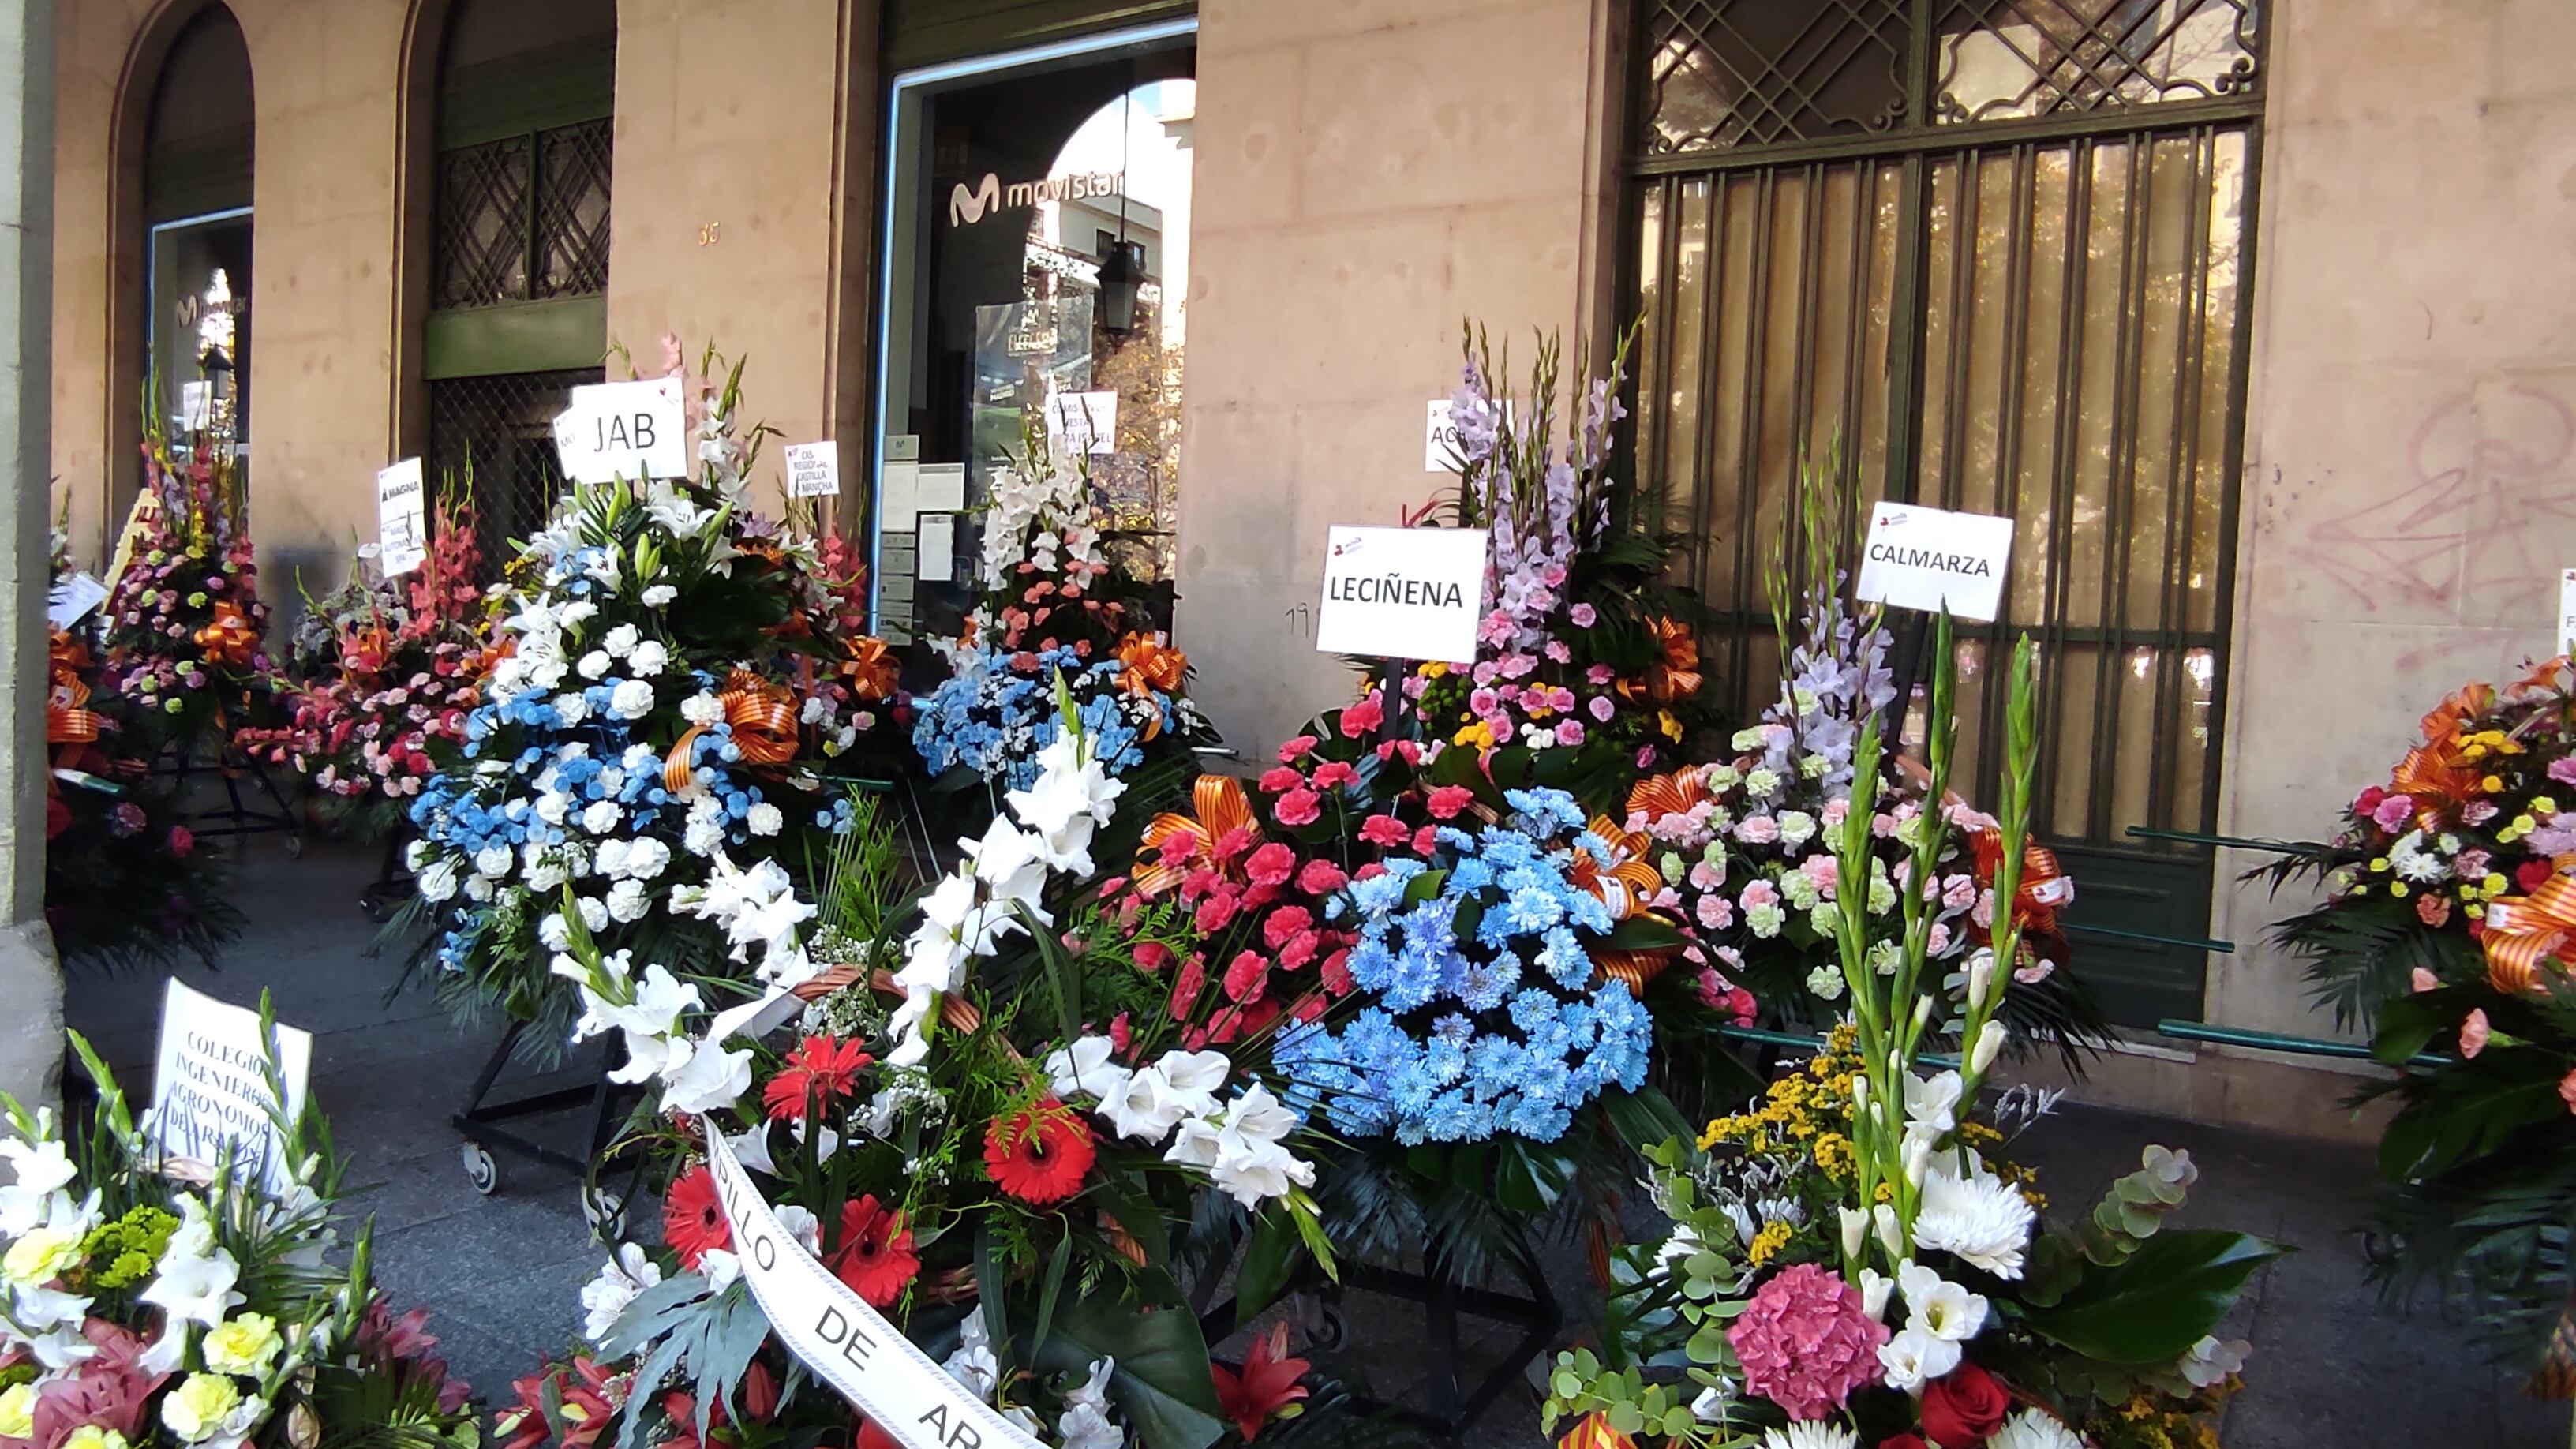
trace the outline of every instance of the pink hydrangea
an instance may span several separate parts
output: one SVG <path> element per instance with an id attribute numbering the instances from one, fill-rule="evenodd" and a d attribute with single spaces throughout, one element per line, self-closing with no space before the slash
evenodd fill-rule
<path id="1" fill-rule="evenodd" d="M 1881 1371 L 1876 1350 L 1889 1339 L 1889 1330 L 1867 1314 L 1861 1295 L 1843 1279 L 1814 1263 L 1799 1263 L 1763 1282 L 1745 1311 L 1726 1332 L 1743 1368 L 1747 1390 L 1771 1399 L 1796 1420 L 1820 1419 L 1841 1407 L 1852 1390 L 1877 1382 Z"/>

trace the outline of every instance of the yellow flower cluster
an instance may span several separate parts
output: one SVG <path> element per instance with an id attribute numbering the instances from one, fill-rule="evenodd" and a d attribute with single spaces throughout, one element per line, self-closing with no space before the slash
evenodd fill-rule
<path id="1" fill-rule="evenodd" d="M 1851 1163 L 1851 1145 L 1843 1133 L 1849 1127 L 1851 1108 L 1850 1082 L 1860 1069 L 1853 1052 L 1857 1035 L 1849 1026 L 1839 1026 L 1802 1071 L 1775 1080 L 1753 1110 L 1711 1120 L 1698 1140 L 1703 1152 L 1723 1143 L 1735 1144 L 1757 1154 L 1783 1150 L 1812 1150 L 1820 1165 L 1842 1177 L 1826 1159 L 1824 1141 L 1832 1139 L 1847 1171 Z"/>
<path id="2" fill-rule="evenodd" d="M 2223 1449 L 2217 1432 L 2191 1404 L 2140 1391 L 2113 1411 L 2087 1422 L 2088 1441 L 2108 1449 Z"/>
<path id="3" fill-rule="evenodd" d="M 1765 1222 L 1748 1246 L 1747 1252 L 1750 1265 L 1760 1267 L 1787 1245 L 1792 1236 L 1792 1227 L 1785 1220 L 1773 1219 Z"/>

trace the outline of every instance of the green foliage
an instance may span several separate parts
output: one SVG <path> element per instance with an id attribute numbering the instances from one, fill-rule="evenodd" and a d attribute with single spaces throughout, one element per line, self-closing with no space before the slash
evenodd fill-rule
<path id="1" fill-rule="evenodd" d="M 2226 1315 L 2253 1270 L 2283 1252 L 2282 1248 L 2247 1234 L 2209 1230 L 2179 1230 L 2160 1233 L 2138 1244 L 2116 1263 L 2088 1265 L 2074 1287 L 2048 1307 L 2027 1309 L 2022 1319 L 2033 1332 L 2083 1357 L 2114 1365 L 2145 1366 L 2171 1362 L 2184 1354 Z"/>
<path id="2" fill-rule="evenodd" d="M 1052 1332 L 1028 1356 L 1040 1371 L 1082 1375 L 1102 1356 L 1116 1359 L 1108 1390 L 1145 1449 L 1207 1449 L 1225 1430 L 1208 1365 L 1208 1350 L 1194 1317 L 1185 1311 L 1149 1311 L 1151 1306 L 1119 1301 L 1114 1295 L 1078 1297 L 1060 1306 Z"/>

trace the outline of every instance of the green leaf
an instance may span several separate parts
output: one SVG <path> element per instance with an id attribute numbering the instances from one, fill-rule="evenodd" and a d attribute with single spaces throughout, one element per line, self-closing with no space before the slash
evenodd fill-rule
<path id="1" fill-rule="evenodd" d="M 1606 949 L 1636 951 L 1658 950 L 1681 945 L 1683 940 L 1681 933 L 1669 923 L 1649 915 L 1625 917 L 1601 943 Z"/>
<path id="2" fill-rule="evenodd" d="M 1247 1327 L 1276 1300 L 1293 1276 L 1303 1255 L 1302 1243 L 1286 1212 L 1265 1212 L 1255 1219 L 1235 1284 L 1237 1328 Z"/>
<path id="3" fill-rule="evenodd" d="M 1077 1295 L 1064 1309 L 1054 1332 L 1034 1358 L 1040 1372 L 1082 1375 L 1101 1357 L 1115 1358 L 1110 1394 L 1146 1449 L 1207 1449 L 1225 1430 L 1209 1366 L 1207 1346 L 1191 1313 L 1174 1311 L 1137 1313 L 1114 1294 Z"/>
<path id="4" fill-rule="evenodd" d="M 1612 1092 L 1601 1099 L 1602 1108 L 1611 1125 L 1626 1145 L 1640 1153 L 1664 1143 L 1695 1136 L 1691 1125 L 1661 1092 L 1650 1087 L 1633 1092 Z"/>
<path id="5" fill-rule="evenodd" d="M 2446 1005 L 2443 999 L 2449 992 L 2416 993 L 2387 1001 L 2377 1008 L 2377 1030 L 2370 1043 L 2373 1056 L 2382 1063 L 2401 1067 L 2426 1049 L 2435 1037 L 2456 1026 L 2464 1013 L 2453 1003 Z"/>
<path id="6" fill-rule="evenodd" d="M 1042 1348 L 1052 1329 L 1074 1242 L 1073 1237 L 1068 1234 L 1059 1239 L 1051 1260 L 1043 1283 L 1032 1334 L 1033 1341 Z"/>
<path id="7" fill-rule="evenodd" d="M 2092 1266 L 2053 1308 L 2033 1309 L 2026 1319 L 2033 1331 L 2083 1356 L 2116 1365 L 2151 1365 L 2173 1361 L 2208 1334 L 2232 1307 L 2252 1270 L 2286 1250 L 2252 1235 L 2212 1230 L 2167 1231 L 2141 1244 L 2134 1253 L 2113 1267 Z"/>

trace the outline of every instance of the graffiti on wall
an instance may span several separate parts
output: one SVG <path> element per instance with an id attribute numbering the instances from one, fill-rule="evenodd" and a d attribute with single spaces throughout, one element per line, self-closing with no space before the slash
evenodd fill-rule
<path id="1" fill-rule="evenodd" d="M 2392 611 L 2416 620 L 2480 627 L 2539 625 L 2555 601 L 2559 575 L 2576 543 L 2576 410 L 2552 390 L 2526 383 L 2493 382 L 2457 394 L 2428 409 L 2407 438 L 2405 487 L 2375 501 L 2342 508 L 2308 526 L 2298 551 L 2374 613 Z"/>

